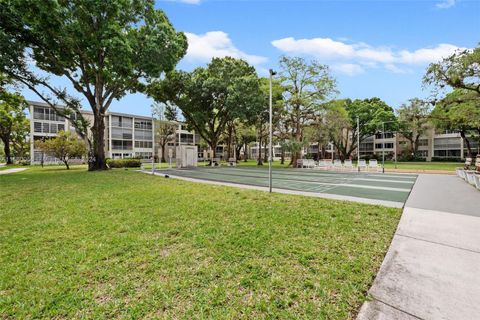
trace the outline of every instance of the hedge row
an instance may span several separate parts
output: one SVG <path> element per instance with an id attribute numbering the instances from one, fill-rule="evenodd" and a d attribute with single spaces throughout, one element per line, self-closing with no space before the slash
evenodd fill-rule
<path id="1" fill-rule="evenodd" d="M 141 163 L 140 159 L 135 159 L 131 158 L 133 159 L 107 159 L 107 165 L 111 168 L 134 168 L 141 167 Z"/>
<path id="2" fill-rule="evenodd" d="M 463 162 L 466 160 L 456 157 L 445 157 L 447 158 L 439 157 L 432 157 L 432 162 Z"/>

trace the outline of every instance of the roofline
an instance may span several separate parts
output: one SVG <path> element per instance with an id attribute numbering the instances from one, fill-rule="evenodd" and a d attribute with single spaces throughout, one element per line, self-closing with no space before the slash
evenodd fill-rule
<path id="1" fill-rule="evenodd" d="M 139 118 L 151 120 L 153 118 L 152 117 L 140 115 L 131 114 L 118 112 L 111 112 L 107 111 L 105 115 L 112 115 L 125 116 Z M 44 102 L 35 101 L 29 100 L 27 100 L 28 104 L 34 106 L 52 107 L 50 105 Z M 93 114 L 93 112 L 89 110 L 81 109 L 80 112 L 82 113 L 89 114 Z M 65 105 L 62 105 L 58 104 L 57 107 L 60 108 L 65 108 Z"/>

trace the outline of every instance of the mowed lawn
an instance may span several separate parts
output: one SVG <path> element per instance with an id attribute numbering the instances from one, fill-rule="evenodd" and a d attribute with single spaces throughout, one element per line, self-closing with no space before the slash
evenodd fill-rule
<path id="1" fill-rule="evenodd" d="M 258 318 L 353 319 L 362 303 L 388 248 L 400 216 L 398 209 L 305 197 L 266 193 L 219 186 L 196 184 L 118 169 L 107 172 L 86 172 L 84 166 L 68 171 L 60 167 L 30 168 L 24 172 L 0 176 L 0 318 L 42 318 L 73 319 L 84 318 L 247 319 Z"/>

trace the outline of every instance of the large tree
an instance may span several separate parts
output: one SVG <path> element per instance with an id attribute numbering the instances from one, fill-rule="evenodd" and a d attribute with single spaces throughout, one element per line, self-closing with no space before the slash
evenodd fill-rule
<path id="1" fill-rule="evenodd" d="M 422 99 L 414 98 L 409 100 L 407 104 L 403 104 L 400 108 L 397 109 L 398 117 L 398 132 L 409 141 L 410 147 L 409 153 L 415 157 L 416 157 L 418 149 L 418 143 L 421 136 L 425 133 L 428 128 L 430 109 L 430 104 Z"/>
<path id="2" fill-rule="evenodd" d="M 470 137 L 476 134 L 478 138 L 480 135 L 480 97 L 475 92 L 464 89 L 456 89 L 441 100 L 437 102 L 434 109 L 431 114 L 431 119 L 437 128 L 448 130 L 458 130 L 462 138 L 467 149 L 467 153 L 469 157 L 472 157 L 472 149 L 470 143 Z"/>
<path id="3" fill-rule="evenodd" d="M 352 100 L 348 99 L 342 100 L 334 100 L 324 105 L 326 111 L 325 120 L 325 125 L 327 126 L 331 141 L 338 151 L 342 160 L 350 158 L 353 152 L 358 148 L 357 141 L 362 142 L 365 138 L 383 130 L 391 132 L 397 130 L 397 121 L 392 107 L 388 106 L 385 102 L 378 98 L 361 99 Z M 360 130 L 357 129 L 357 118 L 358 120 Z"/>
<path id="4" fill-rule="evenodd" d="M 285 56 L 280 59 L 280 73 L 281 83 L 284 88 L 285 109 L 291 125 L 291 135 L 290 139 L 295 146 L 301 145 L 303 138 L 303 128 L 309 122 L 315 119 L 315 113 L 321 108 L 321 104 L 324 103 L 328 96 L 335 92 L 336 84 L 335 80 L 331 77 L 328 67 L 316 61 L 309 62 L 302 58 L 296 57 L 287 57 Z M 293 148 L 294 152 L 292 153 L 291 164 L 295 164 L 300 155 L 298 148 Z"/>
<path id="5" fill-rule="evenodd" d="M 446 86 L 471 92 L 471 95 L 467 95 L 459 98 L 468 98 L 472 96 L 480 96 L 480 47 L 477 47 L 472 50 L 465 50 L 459 51 L 439 62 L 430 64 L 424 78 L 424 84 L 430 85 L 434 85 L 436 89 L 442 89 Z"/>
<path id="6" fill-rule="evenodd" d="M 185 34 L 176 32 L 163 11 L 154 8 L 154 0 L 74 0 L 70 1 L 5 0 L 0 7 L 0 70 L 33 91 L 59 113 L 70 119 L 79 132 L 86 138 L 89 124 L 79 113 L 81 101 L 64 88 L 55 86 L 48 75 L 58 76 L 70 82 L 73 87 L 89 105 L 93 112 L 94 123 L 91 128 L 93 140 L 89 142 L 91 150 L 89 170 L 106 170 L 104 134 L 105 130 L 104 116 L 114 99 L 119 99 L 129 92 L 135 92 L 143 89 L 143 85 L 152 78 L 160 77 L 164 71 L 170 71 L 185 54 L 187 46 Z M 62 104 L 66 108 L 59 108 L 57 104 Z M 44 73 L 36 72 L 40 68 Z"/>
<path id="7" fill-rule="evenodd" d="M 25 137 L 25 133 L 28 132 L 28 121 L 25 112 L 28 106 L 26 100 L 18 93 L 12 93 L 0 87 L 0 138 L 3 144 L 5 158 L 7 164 L 12 164 L 12 147 L 15 143 L 19 143 L 18 139 Z"/>
<path id="8" fill-rule="evenodd" d="M 215 158 L 216 147 L 225 131 L 227 123 L 235 119 L 248 119 L 257 114 L 262 105 L 262 94 L 260 90 L 260 84 L 255 69 L 243 60 L 226 57 L 224 58 L 215 58 L 205 67 L 199 67 L 191 72 L 179 71 L 173 71 L 167 74 L 165 79 L 154 82 L 150 87 L 148 92 L 156 101 L 178 107 L 181 111 L 188 125 L 206 141 L 212 150 Z"/>

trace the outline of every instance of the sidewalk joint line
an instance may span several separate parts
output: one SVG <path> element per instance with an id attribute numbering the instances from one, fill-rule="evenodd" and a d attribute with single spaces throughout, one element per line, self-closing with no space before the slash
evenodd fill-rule
<path id="1" fill-rule="evenodd" d="M 461 250 L 468 251 L 474 253 L 480 254 L 480 251 L 478 251 L 470 249 L 458 247 L 452 245 L 444 244 L 439 242 L 423 239 L 407 235 L 396 233 L 395 236 L 398 236 L 410 238 L 415 240 L 422 241 L 448 247 Z"/>
<path id="2" fill-rule="evenodd" d="M 423 318 L 421 318 L 411 313 L 394 306 L 379 299 L 374 297 L 374 301 L 375 300 L 387 306 L 403 313 L 413 317 L 420 320 L 426 320 Z"/>

